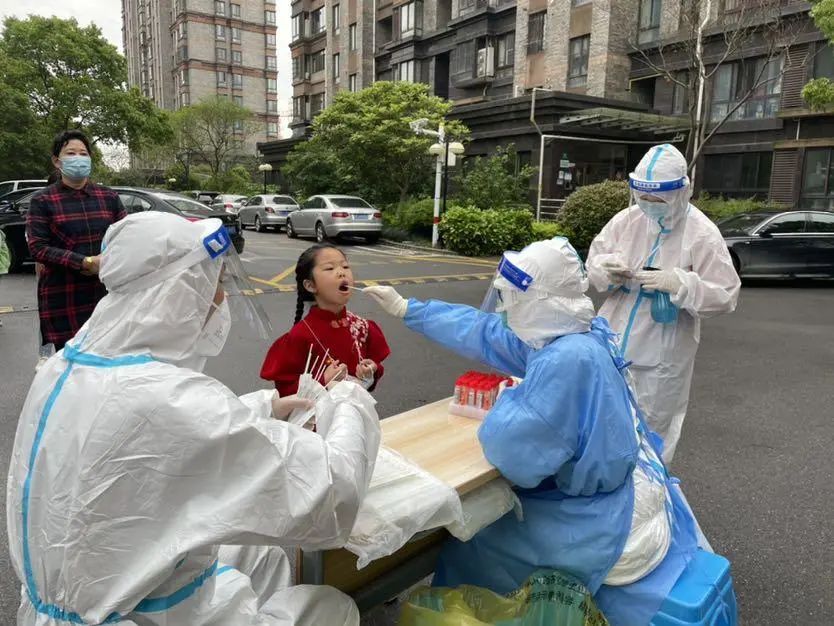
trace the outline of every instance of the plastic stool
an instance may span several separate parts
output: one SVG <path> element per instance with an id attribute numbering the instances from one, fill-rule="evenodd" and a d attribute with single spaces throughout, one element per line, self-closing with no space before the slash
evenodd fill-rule
<path id="1" fill-rule="evenodd" d="M 729 561 L 721 556 L 700 549 L 677 581 L 662 605 L 660 611 L 651 619 L 650 626 L 737 626 L 738 620 L 736 599 L 734 593 Z"/>

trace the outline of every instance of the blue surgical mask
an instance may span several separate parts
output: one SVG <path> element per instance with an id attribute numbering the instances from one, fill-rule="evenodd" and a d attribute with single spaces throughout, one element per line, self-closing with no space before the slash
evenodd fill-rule
<path id="1" fill-rule="evenodd" d="M 669 210 L 669 205 L 664 202 L 656 202 L 640 199 L 637 202 L 639 207 L 648 218 L 653 221 L 657 221 L 666 216 Z"/>
<path id="2" fill-rule="evenodd" d="M 91 158 L 88 156 L 79 155 L 65 157 L 61 159 L 61 172 L 67 178 L 74 181 L 78 181 L 83 180 L 89 177 L 91 172 Z"/>

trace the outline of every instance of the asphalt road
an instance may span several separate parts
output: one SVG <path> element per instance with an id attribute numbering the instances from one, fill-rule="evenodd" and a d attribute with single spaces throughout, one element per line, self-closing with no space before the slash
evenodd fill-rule
<path id="1" fill-rule="evenodd" d="M 688 414 L 674 469 L 713 547 L 731 560 L 743 625 L 834 625 L 834 465 L 831 454 L 834 431 L 834 284 L 745 284 L 736 314 L 705 321 Z M 488 262 L 433 256 L 386 246 L 345 245 L 358 280 L 396 285 L 403 295 L 479 304 L 493 268 Z M 393 350 L 376 395 L 380 416 L 388 416 L 450 394 L 450 380 L 473 364 L 433 346 L 375 308 L 367 298 L 358 293 L 351 299 L 351 310 L 379 321 Z M 0 467 L 7 467 L 18 415 L 30 383 L 36 358 L 36 317 L 24 307 L 34 304 L 34 278 L 31 274 L 0 277 L 0 424 Z M 288 240 L 283 234 L 248 232 L 244 262 L 262 293 L 259 297 L 280 334 L 290 327 L 295 305 L 292 264 L 309 242 Z M 257 376 L 267 345 L 237 336 L 234 329 L 224 352 L 210 363 L 206 371 L 241 393 L 268 386 Z M 20 586 L 9 563 L 5 526 L 0 531 L 0 624 L 14 624 Z M 390 610 L 365 621 L 381 626 L 392 622 Z"/>

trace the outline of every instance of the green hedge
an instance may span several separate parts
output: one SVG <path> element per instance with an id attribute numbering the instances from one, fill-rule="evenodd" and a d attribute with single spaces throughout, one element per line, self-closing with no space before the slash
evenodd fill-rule
<path id="1" fill-rule="evenodd" d="M 433 223 L 434 200 L 430 198 L 419 200 L 411 201 L 398 205 L 394 205 L 383 212 L 383 219 L 384 223 L 394 229 L 423 237 L 430 237 Z"/>
<path id="2" fill-rule="evenodd" d="M 698 199 L 693 199 L 691 202 L 712 220 L 715 221 L 741 213 L 762 210 L 768 206 L 765 202 L 754 199 L 725 199 L 720 196 L 715 197 L 711 196 L 707 193 L 703 193 Z"/>
<path id="3" fill-rule="evenodd" d="M 558 236 L 562 236 L 571 239 L 572 235 L 569 229 L 565 227 L 561 224 L 556 222 L 534 222 L 532 225 L 532 235 L 531 242 L 551 239 Z"/>
<path id="4" fill-rule="evenodd" d="M 532 222 L 532 215 L 529 211 L 503 210 L 480 210 L 474 207 L 457 207 L 447 211 L 440 224 L 440 231 L 447 248 L 466 256 L 492 256 L 501 254 L 506 250 L 521 249 L 531 240 L 533 231 Z"/>
<path id="5" fill-rule="evenodd" d="M 615 214 L 631 205 L 628 184 L 624 181 L 605 181 L 600 183 L 580 187 L 567 198 L 559 216 L 559 223 L 572 233 L 571 241 L 576 249 L 587 249 L 594 238 Z"/>

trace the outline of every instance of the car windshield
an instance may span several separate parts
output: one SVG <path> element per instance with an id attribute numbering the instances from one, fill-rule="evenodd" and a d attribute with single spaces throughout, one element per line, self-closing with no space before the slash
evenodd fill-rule
<path id="1" fill-rule="evenodd" d="M 329 199 L 334 206 L 340 208 L 372 208 L 370 205 L 360 198 L 348 197 L 335 197 Z"/>
<path id="2" fill-rule="evenodd" d="M 292 198 L 285 196 L 274 196 L 271 201 L 276 204 L 292 205 L 295 206 L 296 202 Z"/>
<path id="3" fill-rule="evenodd" d="M 238 202 L 246 199 L 246 196 L 227 195 L 217 198 L 224 202 Z"/>
<path id="4" fill-rule="evenodd" d="M 719 229 L 723 236 L 747 235 L 772 214 L 756 213 L 749 214 L 743 214 L 728 218 L 718 224 Z"/>
<path id="5" fill-rule="evenodd" d="M 211 208 L 199 202 L 177 196 L 161 196 L 167 203 L 172 205 L 181 211 L 199 215 L 204 215 L 208 216 L 215 212 Z"/>

